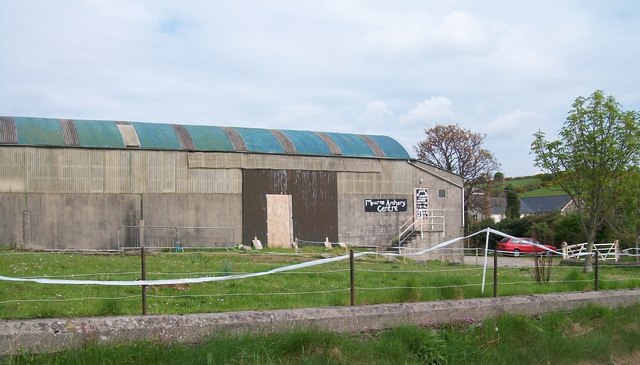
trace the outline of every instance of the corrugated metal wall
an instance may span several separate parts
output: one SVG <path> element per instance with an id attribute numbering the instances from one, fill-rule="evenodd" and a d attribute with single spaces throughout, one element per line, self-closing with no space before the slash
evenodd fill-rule
<path id="1" fill-rule="evenodd" d="M 413 168 L 407 168 L 408 164 L 395 161 L 381 161 L 379 173 L 338 172 L 338 194 L 358 194 L 362 193 L 369 194 L 405 194 L 411 191 L 415 180 L 412 174 Z"/>
<path id="2" fill-rule="evenodd" d="M 366 158 L 346 158 L 303 156 L 290 156 L 262 154 L 220 153 L 214 153 L 194 152 L 188 154 L 189 163 L 189 167 L 194 168 L 228 168 L 261 169 L 304 170 L 319 170 L 343 172 L 375 172 L 377 173 L 381 171 L 381 160 Z M 398 163 L 405 164 L 405 161 L 389 161 Z"/>
<path id="3" fill-rule="evenodd" d="M 324 171 L 275 170 L 243 170 L 243 242 L 248 242 L 256 236 L 263 241 L 267 241 L 266 208 L 266 194 L 279 194 L 292 195 L 293 225 L 294 237 L 306 240 L 317 241 L 324 241 L 326 237 L 335 243 L 338 239 L 337 176 L 336 172 Z"/>
<path id="4" fill-rule="evenodd" d="M 0 156 L 0 192 L 67 193 L 218 193 L 241 194 L 241 169 L 188 169 L 187 156 L 184 152 L 165 151 L 134 151 L 12 147 L 3 147 Z"/>
<path id="5" fill-rule="evenodd" d="M 383 161 L 368 159 L 341 159 L 321 157 L 298 157 L 225 153 L 189 153 L 173 151 L 140 151 L 10 147 L 4 146 L 0 155 L 0 192 L 97 193 L 223 193 L 240 194 L 242 190 L 242 178 L 241 169 L 258 169 L 263 168 L 304 171 L 311 170 L 338 172 L 338 194 L 369 193 L 405 193 L 411 190 L 413 184 L 411 170 L 406 168 L 406 164 L 395 161 Z"/>

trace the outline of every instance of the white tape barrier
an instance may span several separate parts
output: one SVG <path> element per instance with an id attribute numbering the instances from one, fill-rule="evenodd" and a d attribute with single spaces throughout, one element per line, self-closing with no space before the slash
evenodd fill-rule
<path id="1" fill-rule="evenodd" d="M 549 249 L 549 248 L 545 246 L 538 243 L 510 235 L 500 231 L 499 231 L 489 227 L 482 231 L 487 231 L 494 234 L 504 237 L 521 240 L 522 241 L 526 243 L 539 248 L 543 250 L 543 251 L 547 251 L 550 254 L 556 254 L 561 255 L 561 253 L 556 250 Z M 503 253 L 502 251 L 498 251 L 499 253 Z"/>
<path id="2" fill-rule="evenodd" d="M 79 280 L 52 279 L 42 278 L 17 278 L 0 276 L 0 280 L 16 282 L 32 282 L 42 284 L 86 285 L 124 286 L 143 286 L 187 284 L 198 283 L 213 282 L 248 278 L 261 276 L 303 268 L 326 264 L 343 260 L 348 259 L 349 255 L 340 256 L 291 265 L 261 272 L 223 276 L 180 279 L 152 280 L 120 281 Z M 360 253 L 354 255 L 356 258 L 368 253 Z"/>
<path id="3" fill-rule="evenodd" d="M 222 276 L 176 279 L 150 280 L 118 281 L 84 280 L 50 279 L 52 278 L 20 278 L 0 276 L 0 281 L 23 282 L 32 282 L 42 284 L 83 285 L 126 286 L 142 286 L 169 285 L 214 282 L 249 278 L 263 276 L 283 272 L 332 263 L 349 259 L 349 255 L 342 255 L 331 258 L 321 259 L 282 267 L 262 272 L 251 273 Z M 459 241 L 484 233 L 492 233 L 503 237 L 518 238 L 491 228 L 487 228 L 466 236 L 452 239 L 438 244 L 432 247 L 413 253 L 385 253 L 365 252 L 355 253 L 353 257 L 361 257 L 369 255 L 375 255 L 399 257 L 403 257 L 419 256 L 448 246 Z M 544 246 L 531 242 L 527 242 L 551 253 L 558 253 L 556 251 L 551 250 Z M 487 253 L 485 251 L 485 268 L 486 266 Z"/>
<path id="4" fill-rule="evenodd" d="M 349 255 L 343 255 L 331 258 L 321 259 L 303 263 L 286 266 L 262 272 L 221 276 L 178 279 L 150 280 L 118 281 L 84 280 L 50 279 L 52 278 L 17 278 L 4 276 L 0 276 L 0 281 L 23 282 L 32 282 L 42 284 L 83 285 L 125 286 L 142 286 L 169 285 L 214 282 L 251 278 L 289 271 L 331 263 L 349 259 Z M 368 255 L 399 256 L 414 256 L 423 255 L 427 253 L 450 245 L 461 240 L 486 232 L 486 229 L 464 237 L 457 238 L 440 243 L 430 248 L 418 252 L 405 254 L 395 253 L 385 253 L 365 252 L 355 253 L 353 257 L 360 257 Z"/>

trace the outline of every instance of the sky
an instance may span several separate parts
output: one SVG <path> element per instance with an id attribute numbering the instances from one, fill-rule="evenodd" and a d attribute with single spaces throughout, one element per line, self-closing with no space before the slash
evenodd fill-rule
<path id="1" fill-rule="evenodd" d="M 576 98 L 600 90 L 615 97 L 624 110 L 640 110 L 640 4 L 637 0 L 589 1 L 474 1 L 292 0 L 246 1 L 0 0 L 0 115 L 82 119 L 95 119 L 302 130 L 387 135 L 397 140 L 415 157 L 414 146 L 424 138 L 424 130 L 439 124 L 453 124 L 486 135 L 484 147 L 494 154 L 505 176 L 512 177 L 539 173 L 529 149 L 535 132 L 542 129 L 550 139 L 555 138 Z"/>

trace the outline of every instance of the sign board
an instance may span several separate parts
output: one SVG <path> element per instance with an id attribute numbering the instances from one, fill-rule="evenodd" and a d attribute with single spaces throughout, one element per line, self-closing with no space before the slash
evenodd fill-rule
<path id="1" fill-rule="evenodd" d="M 415 198 L 416 218 L 424 218 L 428 217 L 429 202 L 428 193 L 428 189 L 424 188 L 415 189 Z"/>
<path id="2" fill-rule="evenodd" d="M 364 204 L 365 212 L 379 212 L 381 213 L 386 212 L 403 212 L 407 211 L 407 199 L 365 199 Z"/>

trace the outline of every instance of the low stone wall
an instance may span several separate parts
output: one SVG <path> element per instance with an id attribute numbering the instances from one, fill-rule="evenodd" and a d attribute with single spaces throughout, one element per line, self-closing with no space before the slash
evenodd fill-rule
<path id="1" fill-rule="evenodd" d="M 373 305 L 348 307 L 333 307 L 267 311 L 253 311 L 184 315 L 163 315 L 60 319 L 46 319 L 11 321 L 0 321 L 0 355 L 16 354 L 20 351 L 35 352 L 53 352 L 80 347 L 88 343 L 112 344 L 148 340 L 168 342 L 196 343 L 221 332 L 232 333 L 266 333 L 303 328 L 317 328 L 337 332 L 356 332 L 386 329 L 403 324 L 413 324 L 423 326 L 439 325 L 461 321 L 478 321 L 504 313 L 516 313 L 530 315 L 563 310 L 570 310 L 590 303 L 607 307 L 631 306 L 640 302 L 640 290 L 620 290 L 614 291 L 567 293 L 413 303 Z"/>

